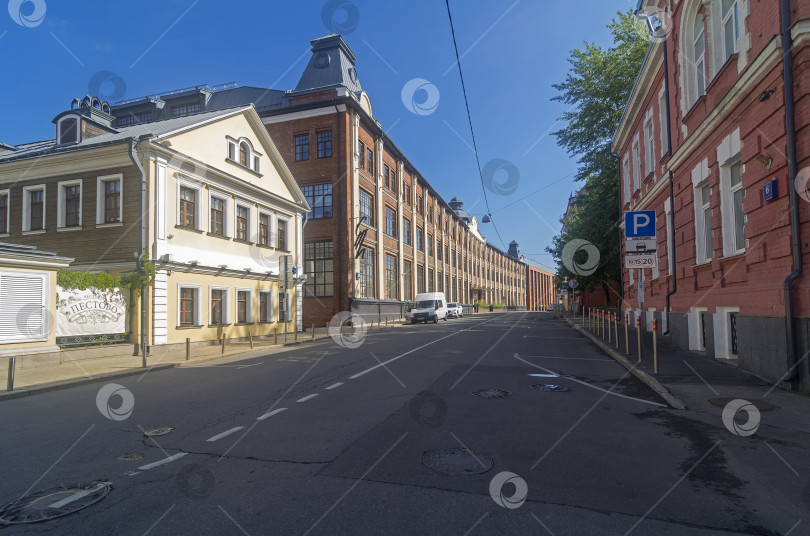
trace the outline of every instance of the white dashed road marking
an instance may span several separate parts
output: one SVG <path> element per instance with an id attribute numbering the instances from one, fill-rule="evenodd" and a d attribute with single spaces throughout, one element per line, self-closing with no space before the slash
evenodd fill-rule
<path id="1" fill-rule="evenodd" d="M 232 434 L 244 428 L 243 426 L 239 426 L 226 431 L 207 439 L 207 442 L 213 442 Z"/>
<path id="2" fill-rule="evenodd" d="M 153 463 L 138 467 L 137 470 L 146 470 L 162 465 L 172 462 L 180 458 L 184 457 L 187 453 L 179 453 L 159 461 Z"/>
<path id="3" fill-rule="evenodd" d="M 339 382 L 325 388 L 327 390 L 331 390 L 336 388 L 344 384 L 343 382 Z"/>
<path id="4" fill-rule="evenodd" d="M 269 412 L 257 418 L 258 421 L 264 420 L 272 416 L 280 413 L 287 410 L 287 408 L 279 408 L 277 409 Z"/>
<path id="5" fill-rule="evenodd" d="M 299 403 L 307 401 L 318 396 L 318 394 L 311 394 L 296 401 Z"/>
<path id="6" fill-rule="evenodd" d="M 49 505 L 49 508 L 53 508 L 57 509 L 69 504 L 86 496 L 101 490 L 109 483 L 105 482 L 99 484 L 93 488 L 78 492 L 66 498 L 56 502 Z"/>

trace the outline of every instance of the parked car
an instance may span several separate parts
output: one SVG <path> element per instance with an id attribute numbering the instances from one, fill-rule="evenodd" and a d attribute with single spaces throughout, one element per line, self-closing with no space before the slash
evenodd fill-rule
<path id="1" fill-rule="evenodd" d="M 447 304 L 448 312 L 448 316 L 451 318 L 459 318 L 463 317 L 463 308 L 461 304 L 456 302 L 451 302 Z"/>
<path id="2" fill-rule="evenodd" d="M 439 319 L 447 320 L 448 314 L 448 308 L 444 293 L 440 292 L 428 293 L 417 294 L 414 307 L 411 312 L 411 323 L 414 324 L 418 322 L 426 323 L 430 321 L 437 323 Z"/>

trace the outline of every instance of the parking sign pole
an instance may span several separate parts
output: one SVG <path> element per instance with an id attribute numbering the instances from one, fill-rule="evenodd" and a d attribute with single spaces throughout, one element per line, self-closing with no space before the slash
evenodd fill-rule
<path id="1" fill-rule="evenodd" d="M 629 330 L 629 315 L 626 313 L 624 316 L 624 327 L 626 346 L 626 352 L 629 357 L 630 355 Z"/>

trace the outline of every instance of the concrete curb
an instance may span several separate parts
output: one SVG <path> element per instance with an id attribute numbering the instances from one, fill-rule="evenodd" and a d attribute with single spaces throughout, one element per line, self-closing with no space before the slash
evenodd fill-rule
<path id="1" fill-rule="evenodd" d="M 185 361 L 153 365 L 142 368 L 133 368 L 122 371 L 95 375 L 93 378 L 73 378 L 31 386 L 22 387 L 10 392 L 0 390 L 0 401 L 28 396 L 96 382 L 102 380 L 141 374 L 154 370 L 162 370 L 172 368 L 180 368 L 206 362 L 242 356 L 246 359 L 252 359 L 260 356 L 262 351 L 266 350 L 311 344 L 316 344 L 330 340 L 330 336 L 326 335 L 313 340 L 309 338 L 303 339 L 300 336 L 298 341 L 281 342 L 276 345 L 267 346 L 263 348 L 247 349 L 241 351 L 204 357 Z M 400 326 L 404 324 L 396 324 L 392 323 L 389 327 Z M 379 326 L 372 331 L 381 330 Z"/>
<path id="2" fill-rule="evenodd" d="M 143 368 L 129 369 L 122 371 L 96 375 L 91 378 L 75 378 L 57 381 L 28 387 L 24 387 L 10 392 L 0 392 L 0 401 L 28 396 L 96 382 L 100 380 L 119 378 L 133 375 L 144 374 L 150 371 L 174 368 L 176 364 L 164 364 Z"/>
<path id="3" fill-rule="evenodd" d="M 609 346 L 597 337 L 580 327 L 567 318 L 565 318 L 566 322 L 573 328 L 584 335 L 633 374 L 637 378 L 651 388 L 669 404 L 672 408 L 682 410 L 687 409 L 686 405 L 681 399 L 674 395 L 654 377 L 645 371 L 638 368 L 633 364 L 622 354 Z"/>

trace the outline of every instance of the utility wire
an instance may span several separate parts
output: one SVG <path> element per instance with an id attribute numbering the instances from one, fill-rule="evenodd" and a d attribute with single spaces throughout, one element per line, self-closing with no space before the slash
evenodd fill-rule
<path id="1" fill-rule="evenodd" d="M 455 51 L 456 58 L 465 104 L 473 145 L 474 151 L 485 202 L 487 208 L 487 212 L 490 213 L 490 210 L 480 162 L 470 111 L 462 70 L 460 58 L 449 4 L 449 0 L 446 0 L 447 11 L 450 24 L 451 33 Z M 501 243 L 503 248 L 506 249 L 506 246 L 491 215 L 489 214 L 491 222 Z"/>

